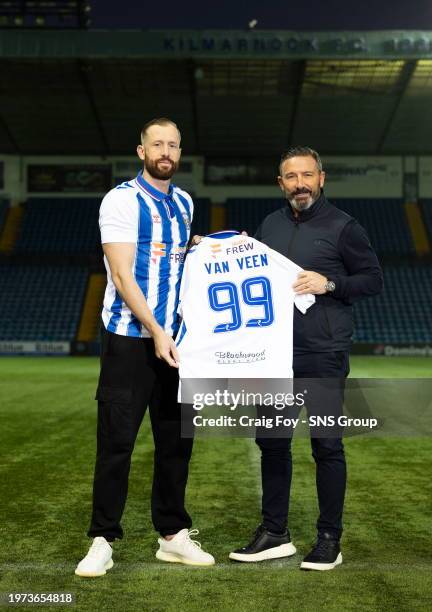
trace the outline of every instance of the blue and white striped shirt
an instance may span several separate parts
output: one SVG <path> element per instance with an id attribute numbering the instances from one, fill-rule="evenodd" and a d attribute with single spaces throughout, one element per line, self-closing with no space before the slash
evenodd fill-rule
<path id="1" fill-rule="evenodd" d="M 180 284 L 193 213 L 193 203 L 190 195 L 172 184 L 167 195 L 151 186 L 140 173 L 135 179 L 121 184 L 107 193 L 101 204 L 99 220 L 102 243 L 124 242 L 136 244 L 136 253 L 133 268 L 133 274 L 156 320 L 168 334 L 173 335 L 177 332 L 179 324 L 177 312 Z M 102 315 L 105 328 L 109 331 L 120 335 L 138 337 L 150 337 L 149 332 L 134 315 L 122 299 L 113 282 L 107 258 L 104 259 L 108 280 L 104 299 Z"/>

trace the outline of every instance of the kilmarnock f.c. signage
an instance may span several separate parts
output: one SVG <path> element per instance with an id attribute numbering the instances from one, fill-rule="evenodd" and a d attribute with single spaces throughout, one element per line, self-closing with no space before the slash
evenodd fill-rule
<path id="1" fill-rule="evenodd" d="M 376 33 L 339 33 L 335 34 L 327 33 L 306 34 L 287 32 L 267 32 L 260 33 L 219 33 L 201 34 L 196 32 L 188 33 L 170 33 L 163 37 L 163 51 L 167 53 L 179 54 L 216 55 L 222 54 L 233 55 L 260 55 L 264 54 L 285 56 L 298 55 L 308 57 L 315 56 L 319 57 L 352 56 L 399 56 L 412 55 L 426 56 L 432 53 L 432 34 L 419 32 L 394 34 Z"/>
<path id="2" fill-rule="evenodd" d="M 351 59 L 415 59 L 432 58 L 432 31 L 381 31 L 303 32 L 276 30 L 218 30 L 210 31 L 190 30 L 164 31 L 148 30 L 125 31 L 117 30 L 69 31 L 66 40 L 62 31 L 7 30 L 0 36 L 0 56 L 7 58 L 53 57 L 58 58 L 156 58 L 160 57 L 193 58 L 261 58 L 272 57 L 302 59 Z"/>

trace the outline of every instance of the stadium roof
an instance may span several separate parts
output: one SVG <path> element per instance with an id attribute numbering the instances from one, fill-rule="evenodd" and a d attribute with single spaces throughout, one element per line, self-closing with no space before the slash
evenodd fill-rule
<path id="1" fill-rule="evenodd" d="M 432 33 L 418 32 L 347 33 L 237 32 L 66 32 L 0 31 L 0 152 L 14 154 L 133 154 L 141 125 L 151 117 L 164 115 L 173 118 L 182 129 L 184 153 L 218 157 L 249 157 L 274 156 L 292 143 L 305 143 L 325 153 L 402 154 L 432 154 L 432 122 L 429 117 L 432 97 Z"/>

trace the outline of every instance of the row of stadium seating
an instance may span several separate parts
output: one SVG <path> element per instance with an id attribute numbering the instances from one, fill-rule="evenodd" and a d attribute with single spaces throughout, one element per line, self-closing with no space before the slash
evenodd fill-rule
<path id="1" fill-rule="evenodd" d="M 378 296 L 360 301 L 355 306 L 354 312 L 355 326 L 355 341 L 371 343 L 379 342 L 388 343 L 427 343 L 432 342 L 432 271 L 431 267 L 411 265 L 396 267 L 389 266 L 384 268 L 384 291 Z"/>
<path id="2" fill-rule="evenodd" d="M 366 228 L 373 246 L 380 255 L 414 255 L 415 251 L 413 242 L 408 225 L 402 199 L 332 199 L 334 204 L 355 218 Z M 245 229 L 249 234 L 253 235 L 263 218 L 268 214 L 281 207 L 283 203 L 280 199 L 228 199 L 227 204 L 227 226 L 234 229 Z M 429 210 L 429 206 L 424 207 Z"/>
<path id="3" fill-rule="evenodd" d="M 5 265 L 0 267 L 0 340 L 38 340 L 65 341 L 74 339 L 79 323 L 88 274 L 86 269 L 78 267 L 40 267 Z M 355 308 L 355 340 L 359 342 L 432 342 L 432 269 L 421 266 L 404 265 L 399 267 L 389 266 L 385 268 L 385 289 L 379 297 L 360 301 Z"/>
<path id="4" fill-rule="evenodd" d="M 98 225 L 99 198 L 57 198 L 53 199 L 31 198 L 26 202 L 24 215 L 14 252 L 18 254 L 34 254 L 85 255 L 98 254 L 100 250 L 100 241 Z M 380 255 L 415 255 L 415 250 L 405 213 L 403 201 L 399 199 L 336 199 L 332 201 L 340 208 L 356 218 L 367 230 L 373 246 Z M 246 230 L 250 235 L 254 234 L 261 221 L 266 215 L 282 206 L 283 202 L 280 198 L 262 199 L 228 199 L 226 205 L 226 228 Z M 211 231 L 210 199 L 198 198 L 195 202 L 195 213 L 192 232 L 204 235 Z M 430 236 L 432 237 L 432 200 L 426 200 L 421 203 L 423 218 Z M 7 210 L 7 203 L 0 203 L 0 230 Z"/>
<path id="5" fill-rule="evenodd" d="M 0 341 L 23 341 L 27 340 L 42 341 L 69 341 L 74 339 L 78 327 L 88 276 L 88 270 L 80 267 L 37 267 L 8 264 L 0 266 Z"/>
<path id="6" fill-rule="evenodd" d="M 73 340 L 78 329 L 89 270 L 77 267 L 42 267 L 10 265 L 0 265 L 0 340 Z M 385 271 L 385 290 L 378 298 L 359 302 L 355 307 L 356 342 L 432 342 L 432 323 L 429 306 L 432 299 L 432 271 L 423 266 L 405 265 L 398 267 L 387 265 Z M 100 241 L 98 223 L 99 198 L 35 198 L 28 200 L 14 252 L 26 260 L 34 255 L 96 255 L 100 253 Z M 387 199 L 375 200 L 334 200 L 335 204 L 359 220 L 366 228 L 379 255 L 395 255 L 414 256 L 415 252 L 402 200 Z M 227 199 L 225 228 L 244 229 L 253 235 L 264 216 L 283 205 L 281 198 L 265 199 Z M 209 199 L 196 199 L 192 233 L 204 235 L 211 231 L 211 205 Z M 432 199 L 421 202 L 424 223 L 432 237 Z M 6 217 L 8 202 L 0 201 L 0 231 Z"/>
<path id="7" fill-rule="evenodd" d="M 21 254 L 50 254 L 87 255 L 98 252 L 100 241 L 98 222 L 98 213 L 101 199 L 92 198 L 84 199 L 80 198 L 46 199 L 28 199 L 25 208 L 25 212 L 14 252 Z"/>
<path id="8" fill-rule="evenodd" d="M 52 199 L 30 198 L 25 205 L 25 212 L 15 248 L 15 253 L 23 255 L 33 254 L 56 255 L 77 255 L 82 256 L 100 253 L 100 236 L 98 222 L 100 199 L 92 198 L 60 198 Z M 197 199 L 195 203 L 196 211 L 192 228 L 194 233 L 208 234 L 210 226 L 210 199 Z"/>
<path id="9" fill-rule="evenodd" d="M 371 242 L 378 254 L 399 255 L 397 254 L 415 255 L 414 245 L 407 221 L 403 201 L 395 199 L 371 199 L 356 200 L 338 199 L 333 202 L 342 210 L 352 216 L 367 230 Z"/>

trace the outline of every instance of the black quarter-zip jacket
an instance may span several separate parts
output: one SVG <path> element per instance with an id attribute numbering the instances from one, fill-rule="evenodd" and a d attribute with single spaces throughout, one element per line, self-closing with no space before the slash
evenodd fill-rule
<path id="1" fill-rule="evenodd" d="M 379 294 L 383 286 L 383 275 L 376 255 L 363 227 L 353 218 L 328 202 L 322 192 L 317 201 L 308 209 L 295 216 L 289 203 L 266 217 L 257 230 L 255 238 L 282 254 L 305 270 L 318 272 L 334 282 L 336 286 L 335 292 L 315 296 L 317 301 L 304 315 L 294 308 L 294 332 L 293 343 L 294 354 L 342 351 L 350 349 L 353 329 L 352 304 L 358 299 Z"/>

